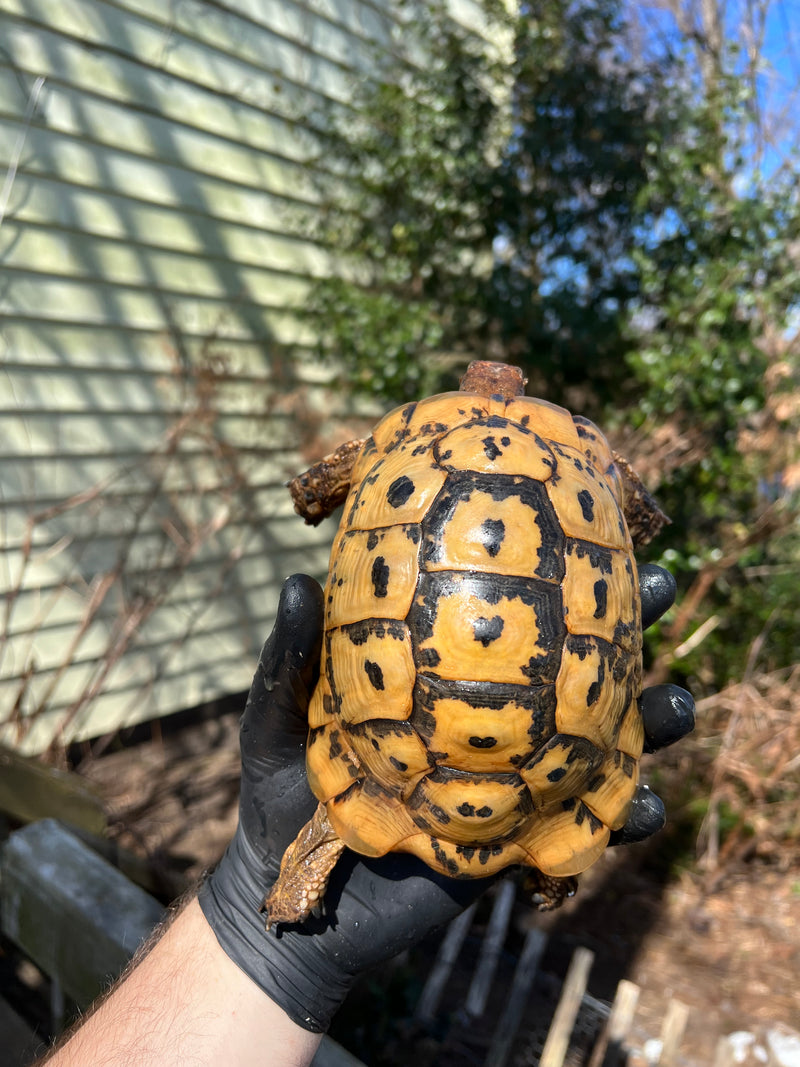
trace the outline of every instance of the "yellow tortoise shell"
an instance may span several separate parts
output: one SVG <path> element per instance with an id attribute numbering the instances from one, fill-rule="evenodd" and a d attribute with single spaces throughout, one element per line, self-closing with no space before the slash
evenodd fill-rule
<path id="1" fill-rule="evenodd" d="M 392 851 L 411 852 L 445 875 L 480 877 L 514 864 L 534 867 L 551 876 L 568 876 L 586 869 L 604 850 L 611 830 L 623 826 L 637 782 L 644 737 L 637 702 L 641 684 L 641 624 L 638 583 L 632 545 L 621 507 L 621 490 L 610 447 L 593 424 L 549 403 L 528 397 L 490 398 L 460 392 L 443 394 L 396 410 L 381 420 L 359 455 L 333 549 L 325 594 L 326 614 L 321 676 L 309 709 L 308 774 L 311 786 L 347 847 L 373 857 Z"/>

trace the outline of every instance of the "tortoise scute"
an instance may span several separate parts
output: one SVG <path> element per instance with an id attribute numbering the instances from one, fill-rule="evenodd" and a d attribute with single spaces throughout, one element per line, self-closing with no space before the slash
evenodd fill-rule
<path id="1" fill-rule="evenodd" d="M 552 405 L 509 391 L 509 395 L 446 394 L 398 409 L 380 422 L 356 462 L 326 585 L 326 629 L 323 675 L 310 712 L 309 780 L 344 843 L 367 856 L 394 850 L 413 852 L 437 870 L 458 877 L 482 876 L 519 862 L 559 878 L 581 872 L 604 850 L 611 830 L 622 825 L 635 789 L 643 738 L 636 704 L 641 678 L 641 626 L 637 580 L 617 469 L 609 447 L 597 428 Z"/>

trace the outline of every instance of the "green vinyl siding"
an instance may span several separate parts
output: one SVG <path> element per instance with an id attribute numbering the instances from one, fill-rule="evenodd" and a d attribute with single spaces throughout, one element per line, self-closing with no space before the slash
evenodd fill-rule
<path id="1" fill-rule="evenodd" d="M 0 185 L 6 192 L 0 227 L 0 591 L 0 741 L 30 752 L 94 737 L 246 688 L 272 621 L 282 578 L 299 569 L 323 578 L 334 527 L 307 528 L 293 513 L 284 482 L 326 449 L 364 430 L 373 416 L 331 386 L 332 372 L 314 361 L 315 326 L 303 309 L 310 279 L 334 268 L 334 253 L 303 238 L 297 223 L 315 206 L 313 112 L 324 100 L 348 108 L 354 74 L 368 72 L 376 46 L 388 47 L 399 20 L 389 0 L 194 0 L 166 5 L 160 0 L 0 0 Z M 468 2 L 453 7 L 462 22 L 478 18 Z"/>

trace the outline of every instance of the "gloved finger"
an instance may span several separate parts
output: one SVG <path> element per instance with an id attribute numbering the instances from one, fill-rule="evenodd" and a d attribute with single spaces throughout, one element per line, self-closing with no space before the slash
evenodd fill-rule
<path id="1" fill-rule="evenodd" d="M 690 693 L 674 684 L 662 684 L 646 688 L 642 693 L 640 700 L 640 707 L 645 735 L 644 751 L 651 753 L 668 746 L 683 738 L 695 728 L 695 703 Z"/>
<path id="2" fill-rule="evenodd" d="M 666 812 L 662 800 L 645 785 L 640 785 L 635 792 L 628 819 L 622 828 L 611 832 L 609 842 L 610 846 L 631 844 L 642 841 L 663 828 L 666 821 Z"/>
<path id="3" fill-rule="evenodd" d="M 659 619 L 673 604 L 677 593 L 677 587 L 674 577 L 666 570 L 654 564 L 644 564 L 638 568 L 642 615 L 642 628 L 646 629 Z"/>
<path id="4" fill-rule="evenodd" d="M 449 922 L 490 888 L 500 876 L 475 879 L 451 878 L 432 870 L 417 857 L 399 853 L 391 853 L 378 859 L 368 859 L 347 851 L 337 864 L 326 892 L 322 915 L 305 921 L 304 930 L 334 941 L 338 966 L 355 975 L 388 959 Z"/>
<path id="5" fill-rule="evenodd" d="M 322 636 L 323 596 L 319 584 L 307 575 L 296 574 L 286 579 L 281 592 L 274 628 L 262 650 L 242 720 L 241 741 L 243 762 L 269 754 L 271 760 L 278 762 L 293 757 L 304 744 L 308 728 L 307 713 L 309 699 L 319 675 L 319 659 Z"/>

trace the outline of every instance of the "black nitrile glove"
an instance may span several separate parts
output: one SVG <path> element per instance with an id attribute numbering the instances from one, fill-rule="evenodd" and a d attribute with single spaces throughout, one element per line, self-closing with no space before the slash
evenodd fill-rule
<path id="1" fill-rule="evenodd" d="M 235 836 L 216 870 L 200 889 L 200 906 L 225 953 L 301 1027 L 316 1032 L 325 1031 L 358 975 L 411 946 L 456 916 L 497 879 L 457 880 L 435 873 L 416 857 L 396 853 L 373 861 L 346 850 L 334 868 L 325 896 L 324 919 L 313 915 L 302 924 L 280 925 L 268 931 L 259 910 L 265 894 L 278 875 L 282 854 L 318 805 L 306 781 L 305 758 L 308 701 L 317 679 L 323 612 L 322 593 L 316 582 L 301 574 L 288 579 L 282 590 L 275 627 L 263 650 L 241 724 L 242 771 L 239 824 Z M 642 702 L 648 745 L 654 749 L 687 733 L 693 724 L 691 696 L 671 685 L 644 692 Z M 641 568 L 643 613 L 649 625 L 670 606 L 675 594 L 674 582 L 664 570 Z M 644 788 L 634 800 L 631 820 L 617 835 L 628 840 L 640 840 L 663 826 L 663 804 Z"/>

